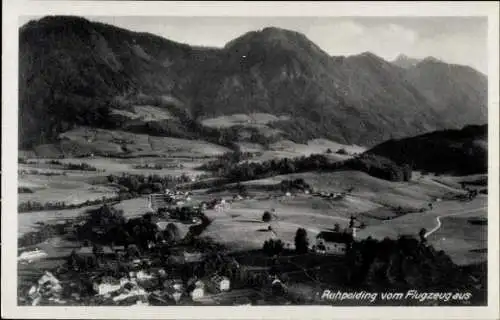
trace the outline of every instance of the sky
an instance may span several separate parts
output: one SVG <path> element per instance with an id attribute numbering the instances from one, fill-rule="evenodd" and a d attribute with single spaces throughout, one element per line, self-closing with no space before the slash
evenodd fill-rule
<path id="1" fill-rule="evenodd" d="M 450 63 L 468 65 L 487 75 L 487 18 L 483 17 L 182 17 L 178 17 L 86 16 L 88 20 L 103 22 L 134 31 L 152 33 L 182 43 L 214 47 L 221 47 L 231 40 L 247 32 L 272 26 L 301 32 L 330 55 L 351 55 L 369 51 L 389 61 L 402 54 L 415 58 L 423 58 L 431 56 Z"/>

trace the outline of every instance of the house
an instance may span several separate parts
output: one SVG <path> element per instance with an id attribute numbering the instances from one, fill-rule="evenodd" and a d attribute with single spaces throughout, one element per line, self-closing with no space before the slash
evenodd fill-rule
<path id="1" fill-rule="evenodd" d="M 137 280 L 138 279 L 140 281 L 150 280 L 154 278 L 154 276 L 142 270 L 141 270 L 136 273 Z"/>
<path id="2" fill-rule="evenodd" d="M 167 273 L 165 269 L 161 268 L 160 268 L 157 273 L 159 274 L 157 275 L 161 278 L 163 278 L 167 277 Z"/>
<path id="3" fill-rule="evenodd" d="M 316 238 L 316 243 L 315 248 L 317 252 L 322 253 L 340 255 L 344 255 L 350 245 L 354 239 L 353 234 L 348 232 L 339 232 L 323 231 L 318 234 Z"/>
<path id="4" fill-rule="evenodd" d="M 230 280 L 226 277 L 218 275 L 213 275 L 209 280 L 207 285 L 210 291 L 214 292 L 215 293 L 227 291 L 231 290 L 230 289 Z"/>
<path id="5" fill-rule="evenodd" d="M 160 209 L 168 208 L 168 207 L 174 200 L 174 198 L 169 190 L 168 190 L 163 194 L 152 194 L 148 196 L 148 202 L 147 207 L 151 210 L 155 212 L 156 212 Z"/>
<path id="6" fill-rule="evenodd" d="M 239 195 L 234 195 L 233 198 L 233 200 L 240 201 L 244 199 L 241 195 L 237 194 Z"/>
<path id="7" fill-rule="evenodd" d="M 112 277 L 104 277 L 94 281 L 93 286 L 94 291 L 99 295 L 105 295 L 119 290 L 122 286 L 121 281 L 116 279 Z"/>
<path id="8" fill-rule="evenodd" d="M 205 294 L 205 285 L 202 281 L 198 280 L 194 283 L 194 287 L 190 293 L 190 295 L 193 301 L 195 301 L 202 298 Z"/>

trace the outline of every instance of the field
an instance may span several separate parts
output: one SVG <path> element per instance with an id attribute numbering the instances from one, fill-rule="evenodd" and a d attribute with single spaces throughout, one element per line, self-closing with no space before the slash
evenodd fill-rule
<path id="1" fill-rule="evenodd" d="M 176 157 L 203 158 L 220 155 L 230 150 L 227 148 L 204 141 L 152 136 L 116 130 L 97 129 L 84 127 L 79 127 L 60 135 L 60 142 L 55 144 L 41 145 L 35 148 L 35 152 L 38 157 L 49 158 L 57 158 L 64 155 L 65 159 L 74 156 L 81 156 L 91 154 L 109 156 L 134 157 L 143 157 L 150 156 L 161 157 L 165 156 L 170 157 Z"/>
<path id="2" fill-rule="evenodd" d="M 213 221 L 203 234 L 232 248 L 244 250 L 261 248 L 264 241 L 271 238 L 279 238 L 292 248 L 297 228 L 306 228 L 311 245 L 319 232 L 339 224 L 341 228 L 347 227 L 350 217 L 354 216 L 367 227 L 357 231 L 357 237 L 361 239 L 369 236 L 379 239 L 386 237 L 394 238 L 404 234 L 416 236 L 422 227 L 429 232 L 428 241 L 449 254 L 458 263 L 463 264 L 485 259 L 486 238 L 485 227 L 468 223 L 467 217 L 486 216 L 487 196 L 481 195 L 469 203 L 452 200 L 454 195 L 465 194 L 458 183 L 464 179 L 479 179 L 485 177 L 437 177 L 416 172 L 410 182 L 391 182 L 373 177 L 358 171 L 337 171 L 333 172 L 311 172 L 278 176 L 265 179 L 243 182 L 249 196 L 233 202 L 230 209 L 220 212 L 208 209 L 206 213 Z M 203 160 L 199 159 L 143 157 L 122 159 L 116 158 L 95 157 L 89 158 L 59 159 L 63 163 L 87 163 L 99 170 L 95 172 L 61 170 L 39 159 L 36 164 L 22 165 L 22 168 L 36 168 L 40 170 L 58 170 L 66 172 L 66 176 L 21 175 L 19 185 L 32 189 L 35 193 L 22 193 L 19 197 L 21 201 L 29 200 L 78 201 L 92 197 L 100 197 L 114 194 L 118 191 L 102 182 L 104 175 L 124 172 L 151 174 L 183 174 L 194 175 L 204 173 L 195 169 Z M 42 211 L 18 214 L 19 234 L 35 230 L 38 222 L 54 222 L 64 219 L 77 217 L 88 208 Z M 293 192 L 288 197 L 277 188 L 268 189 L 282 181 L 302 178 L 317 192 L 346 192 L 345 198 L 337 200 L 322 198 L 315 193 Z M 127 217 L 140 216 L 148 211 L 146 197 L 141 197 L 117 203 L 116 207 L 122 209 Z M 215 192 L 207 189 L 193 190 L 192 202 L 204 201 L 219 197 L 231 199 L 234 194 L 229 185 Z M 182 164 L 183 169 L 133 169 L 143 163 Z M 262 212 L 274 209 L 277 217 L 268 223 L 262 222 Z"/>
<path id="3" fill-rule="evenodd" d="M 228 116 L 221 116 L 219 117 L 206 119 L 202 121 L 202 124 L 209 127 L 219 128 L 230 127 L 235 125 L 258 126 L 263 126 L 269 123 L 278 121 L 283 120 L 287 120 L 290 118 L 287 116 L 276 116 L 271 114 L 263 113 L 253 113 L 251 114 L 235 114 Z"/>
<path id="4" fill-rule="evenodd" d="M 320 230 L 331 228 L 337 223 L 346 228 L 350 216 L 353 215 L 366 224 L 366 228 L 358 231 L 358 238 L 372 237 L 379 239 L 386 237 L 395 238 L 401 235 L 411 235 L 416 236 L 422 227 L 429 231 L 437 226 L 437 217 L 442 217 L 442 225 L 429 236 L 429 242 L 448 252 L 457 263 L 463 264 L 485 259 L 484 248 L 486 247 L 485 226 L 476 226 L 469 223 L 465 217 L 487 216 L 487 197 L 481 196 L 468 203 L 449 199 L 452 195 L 463 194 L 463 190 L 443 184 L 433 176 L 424 176 L 417 173 L 412 181 L 396 183 L 378 179 L 357 171 L 343 171 L 330 173 L 308 173 L 287 175 L 252 181 L 243 182 L 252 198 L 234 202 L 231 208 L 224 212 L 207 211 L 207 215 L 215 219 L 207 230 L 206 234 L 232 247 L 251 249 L 259 248 L 264 241 L 270 238 L 277 237 L 292 245 L 296 229 L 300 227 L 306 228 L 311 241 Z M 297 193 L 287 197 L 278 192 L 274 194 L 264 191 L 262 187 L 276 185 L 282 180 L 302 178 L 318 191 L 339 192 L 354 188 L 343 200 L 326 200 L 315 196 Z M 269 223 L 262 222 L 263 211 L 275 209 L 278 219 Z M 230 196 L 230 191 L 210 194 L 214 197 L 221 196 Z M 395 214 L 394 209 L 398 207 L 404 208 L 403 214 Z M 461 235 L 469 230 L 474 230 L 468 238 Z M 270 224 L 274 232 L 266 231 Z M 428 208 L 430 202 L 433 206 L 432 210 Z M 455 228 L 463 231 L 454 232 Z M 419 212 L 423 207 L 425 212 Z"/>
<path id="5" fill-rule="evenodd" d="M 24 162 L 18 165 L 19 174 L 18 187 L 23 188 L 25 192 L 19 193 L 18 199 L 19 203 L 30 201 L 34 201 L 42 203 L 55 202 L 63 202 L 67 204 L 79 204 L 89 201 L 105 198 L 110 198 L 119 195 L 117 186 L 108 183 L 106 176 L 113 175 L 120 175 L 124 173 L 140 175 L 174 176 L 179 177 L 183 175 L 194 179 L 198 176 L 210 173 L 196 169 L 205 161 L 213 156 L 210 146 L 206 148 L 191 141 L 192 145 L 181 141 L 176 142 L 183 147 L 171 152 L 162 153 L 161 156 L 137 156 L 124 158 L 96 156 L 83 158 L 77 157 L 55 158 L 24 158 Z M 87 165 L 93 170 L 68 170 L 67 165 L 82 165 Z M 151 138 L 151 142 L 154 146 L 160 138 Z M 189 152 L 189 148 L 196 149 L 196 151 Z"/>
<path id="6" fill-rule="evenodd" d="M 145 122 L 163 120 L 170 119 L 174 118 L 169 111 L 164 108 L 154 106 L 144 105 L 137 105 L 132 107 L 133 110 L 130 111 L 118 109 L 112 109 L 111 112 L 113 114 L 117 114 L 133 120 L 140 120 Z"/>
<path id="7" fill-rule="evenodd" d="M 305 145 L 288 140 L 281 140 L 275 143 L 271 144 L 267 150 L 260 149 L 253 145 L 244 144 L 243 149 L 247 151 L 259 152 L 259 150 L 262 154 L 249 160 L 258 162 L 287 157 L 290 158 L 305 156 L 309 156 L 312 154 L 323 154 L 330 150 L 329 157 L 337 161 L 345 160 L 351 158 L 353 154 L 364 152 L 365 149 L 361 147 L 353 145 L 345 145 L 324 139 L 316 139 L 308 141 Z M 346 152 L 345 154 L 337 153 L 337 151 L 344 149 Z"/>
<path id="8" fill-rule="evenodd" d="M 109 198 L 117 195 L 117 188 L 106 185 L 96 185 L 89 183 L 92 178 L 96 176 L 88 173 L 83 172 L 78 174 L 78 173 L 64 175 L 50 176 L 28 174 L 19 176 L 19 182 L 18 186 L 27 188 L 33 191 L 33 193 L 20 193 L 18 197 L 18 202 L 35 201 L 43 203 L 50 202 L 63 202 L 69 204 L 77 204 L 82 203 L 88 200 L 92 200 L 99 199 L 103 197 Z"/>
<path id="9" fill-rule="evenodd" d="M 201 237 L 208 237 L 232 251 L 231 255 L 240 257 L 239 263 L 247 270 L 258 273 L 269 268 L 270 257 L 261 250 L 268 239 L 281 240 L 287 252 L 279 266 L 281 275 L 288 278 L 290 295 L 311 296 L 310 292 L 322 292 L 322 288 L 344 290 L 339 279 L 345 279 L 343 259 L 311 253 L 315 258 L 311 261 L 295 252 L 295 236 L 299 228 L 306 229 L 309 247 L 313 246 L 320 232 L 338 227 L 342 230 L 348 227 L 351 217 L 355 217 L 360 226 L 354 235 L 358 241 L 371 237 L 379 240 L 407 235 L 417 238 L 420 230 L 425 229 L 427 242 L 437 250 L 442 250 L 458 265 L 464 266 L 487 261 L 487 224 L 471 223 L 470 218 L 487 218 L 487 196 L 482 194 L 470 201 L 459 201 L 454 197 L 467 194 L 462 187 L 462 181 L 484 181 L 485 176 L 459 177 L 424 175 L 415 171 L 410 182 L 392 182 L 376 178 L 359 171 L 346 170 L 330 172 L 309 172 L 276 176 L 264 179 L 242 182 L 242 193 L 238 194 L 239 185 L 232 183 L 216 188 L 192 189 L 187 205 L 220 198 L 229 200 L 230 206 L 223 210 L 206 209 L 204 214 L 212 221 L 201 232 Z M 123 173 L 196 176 L 208 173 L 195 169 L 207 159 L 192 157 L 143 157 L 115 158 L 97 156 L 86 158 L 42 159 L 27 159 L 27 163 L 19 166 L 20 171 L 39 170 L 38 174 L 19 174 L 19 187 L 32 192 L 19 194 L 19 201 L 80 203 L 86 200 L 115 196 L 120 192 L 116 185 L 110 184 L 106 176 L 110 174 L 119 175 Z M 37 248 L 47 253 L 46 257 L 35 261 L 18 263 L 18 295 L 20 303 L 26 303 L 28 290 L 46 270 L 55 270 L 63 264 L 74 249 L 83 245 L 56 233 L 41 239 L 35 237 L 35 245 L 17 249 L 19 253 Z M 87 210 L 99 208 L 101 204 L 72 209 L 33 211 L 18 214 L 18 238 L 33 239 L 33 232 L 43 229 L 42 224 L 57 224 L 76 220 L 84 216 Z M 150 211 L 147 196 L 143 195 L 127 200 L 110 202 L 112 206 L 123 211 L 125 218 L 139 217 Z M 252 290 L 234 288 L 226 294 L 205 296 L 201 304 L 233 304 L 235 297 L 245 298 L 253 294 Z M 279 188 L 283 180 L 303 179 L 311 188 L 308 192 L 293 189 L 288 192 Z M 158 226 L 163 231 L 171 221 L 177 226 L 179 236 L 184 239 L 192 224 L 161 217 Z M 67 165 L 84 163 L 95 170 L 68 170 Z M 71 276 L 59 277 L 64 287 L 74 285 Z M 266 211 L 272 212 L 272 219 L 264 223 L 262 214 Z M 325 196 L 330 193 L 344 194 L 339 198 Z M 306 303 L 321 304 L 325 302 L 313 300 Z M 332 153 L 332 157 L 350 156 Z M 148 168 L 158 164 L 162 169 Z M 321 278 L 310 275 L 320 272 Z M 43 172 L 58 173 L 44 176 Z"/>
<path id="10" fill-rule="evenodd" d="M 442 226 L 429 236 L 429 242 L 450 254 L 455 262 L 462 264 L 478 261 L 485 259 L 486 235 L 484 226 L 477 226 L 469 224 L 466 217 L 487 216 L 487 197 L 481 196 L 470 202 L 463 202 L 448 200 L 436 202 L 432 199 L 448 197 L 451 191 L 449 187 L 436 183 L 430 178 L 420 178 L 407 183 L 393 183 L 371 177 L 363 173 L 346 171 L 331 173 L 311 173 L 281 176 L 244 183 L 254 199 L 237 202 L 228 211 L 221 213 L 208 211 L 208 215 L 216 219 L 205 232 L 219 241 L 235 247 L 250 249 L 261 247 L 263 242 L 269 238 L 278 237 L 293 246 L 293 238 L 298 227 L 306 228 L 311 243 L 319 231 L 332 227 L 338 223 L 342 228 L 347 227 L 349 217 L 353 215 L 366 224 L 366 228 L 357 231 L 357 237 L 361 239 L 369 236 L 379 239 L 386 237 L 396 238 L 400 235 L 409 235 L 416 236 L 422 227 L 429 231 L 437 226 L 436 218 L 442 216 Z M 311 195 L 297 194 L 287 197 L 282 195 L 270 196 L 268 192 L 259 191 L 258 186 L 277 183 L 283 179 L 292 179 L 301 177 L 314 187 L 329 192 L 341 192 L 350 187 L 354 187 L 354 191 L 341 200 L 326 200 Z M 275 209 L 279 219 L 266 223 L 262 222 L 263 211 Z M 401 215 L 394 214 L 393 208 L 401 205 L 411 212 Z M 433 209 L 420 212 L 416 209 L 425 208 L 429 203 L 433 203 Z M 274 232 L 266 231 L 270 224 Z M 454 189 L 455 193 L 461 193 L 459 189 Z M 469 237 L 462 236 L 470 231 Z"/>

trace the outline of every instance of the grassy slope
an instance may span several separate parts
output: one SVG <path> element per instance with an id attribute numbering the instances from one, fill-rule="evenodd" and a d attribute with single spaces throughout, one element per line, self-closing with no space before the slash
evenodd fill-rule
<path id="1" fill-rule="evenodd" d="M 156 156 L 200 157 L 221 155 L 230 149 L 201 140 L 192 140 L 164 137 L 151 136 L 144 134 L 136 134 L 119 130 L 96 129 L 87 127 L 79 127 L 61 134 L 59 143 L 45 145 L 34 149 L 38 156 L 53 158 L 63 154 L 67 157 L 76 156 L 92 153 L 96 155 L 142 157 L 151 155 Z"/>

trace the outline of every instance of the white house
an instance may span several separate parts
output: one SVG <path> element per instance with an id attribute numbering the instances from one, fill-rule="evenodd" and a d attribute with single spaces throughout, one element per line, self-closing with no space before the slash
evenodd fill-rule
<path id="1" fill-rule="evenodd" d="M 116 279 L 108 277 L 105 277 L 93 283 L 93 288 L 97 295 L 105 295 L 109 293 L 114 292 L 118 290 L 122 287 L 122 285 L 120 281 Z"/>
<path id="2" fill-rule="evenodd" d="M 196 281 L 194 289 L 191 291 L 190 295 L 193 301 L 195 301 L 202 298 L 204 296 L 205 292 L 205 286 L 203 282 L 199 280 L 197 281 Z"/>
<path id="3" fill-rule="evenodd" d="M 346 252 L 348 247 L 353 240 L 353 236 L 351 233 L 339 232 L 323 231 L 318 234 L 316 238 L 316 243 L 315 248 L 317 252 L 322 253 L 340 255 L 344 255 Z"/>
<path id="4" fill-rule="evenodd" d="M 136 276 L 139 281 L 143 281 L 152 279 L 154 278 L 153 275 L 150 274 L 142 270 L 141 270 L 137 272 Z"/>
<path id="5" fill-rule="evenodd" d="M 230 289 L 230 280 L 226 277 L 218 275 L 215 275 L 209 279 L 208 285 L 210 290 L 213 292 L 220 292 L 229 291 Z"/>

